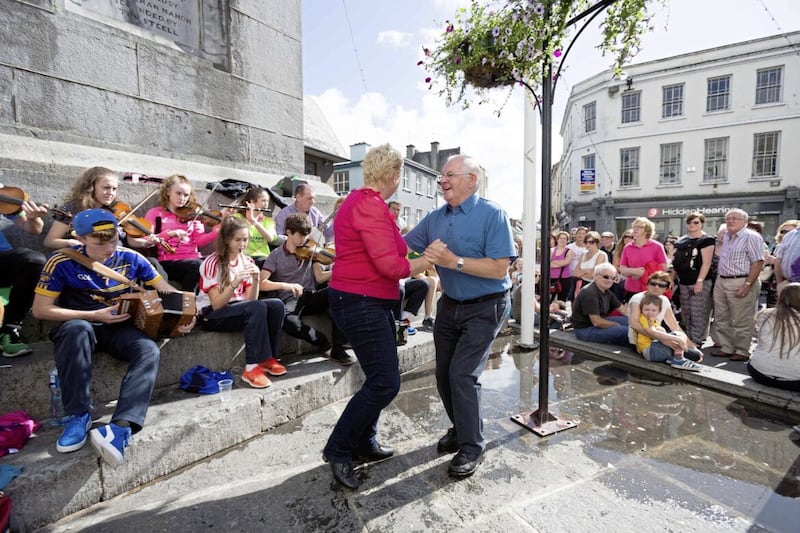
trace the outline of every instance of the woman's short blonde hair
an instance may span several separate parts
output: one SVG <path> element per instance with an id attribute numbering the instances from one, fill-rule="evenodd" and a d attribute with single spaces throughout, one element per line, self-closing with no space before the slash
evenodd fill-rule
<path id="1" fill-rule="evenodd" d="M 362 165 L 364 173 L 364 184 L 369 187 L 378 188 L 391 184 L 395 178 L 395 173 L 401 171 L 403 166 L 403 158 L 401 154 L 387 143 L 370 149 L 363 161 Z"/>

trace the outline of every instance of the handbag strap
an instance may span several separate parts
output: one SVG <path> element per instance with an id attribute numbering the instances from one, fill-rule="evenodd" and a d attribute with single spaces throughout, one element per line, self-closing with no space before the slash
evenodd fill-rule
<path id="1" fill-rule="evenodd" d="M 145 292 L 145 289 L 141 287 L 121 274 L 106 266 L 71 248 L 62 248 L 57 251 L 69 257 L 80 264 L 98 274 L 105 277 L 119 282 L 141 292 Z"/>

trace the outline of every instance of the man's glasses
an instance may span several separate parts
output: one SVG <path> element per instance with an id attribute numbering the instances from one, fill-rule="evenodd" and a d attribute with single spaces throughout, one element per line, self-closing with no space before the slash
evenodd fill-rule
<path id="1" fill-rule="evenodd" d="M 453 172 L 448 172 L 448 173 L 441 175 L 440 175 L 435 179 L 437 179 L 437 183 L 441 183 L 443 180 L 447 179 L 448 181 L 452 180 L 453 177 L 458 176 L 469 175 L 473 173 L 467 172 L 459 172 L 461 173 Z"/>
<path id="2" fill-rule="evenodd" d="M 664 282 L 651 281 L 647 283 L 650 286 L 663 288 L 665 289 L 670 287 L 670 283 Z"/>
<path id="3" fill-rule="evenodd" d="M 606 280 L 616 280 L 617 278 L 617 276 L 616 275 L 612 275 L 600 274 L 599 276 L 602 278 Z"/>

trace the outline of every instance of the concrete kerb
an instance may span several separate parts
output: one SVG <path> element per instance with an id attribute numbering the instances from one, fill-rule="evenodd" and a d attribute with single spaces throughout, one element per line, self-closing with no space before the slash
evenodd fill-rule
<path id="1" fill-rule="evenodd" d="M 4 463 L 24 468 L 22 475 L 11 482 L 6 490 L 15 503 L 11 526 L 15 532 L 34 529 L 163 476 L 244 442 L 279 425 L 355 393 L 363 382 L 363 375 L 358 365 L 343 367 L 323 357 L 312 355 L 288 357 L 289 374 L 274 379 L 271 387 L 259 391 L 243 386 L 238 375 L 230 402 L 221 402 L 217 395 L 202 396 L 185 393 L 172 384 L 157 390 L 151 403 L 146 428 L 136 435 L 126 453 L 125 464 L 113 470 L 100 460 L 89 444 L 73 454 L 59 454 L 54 447 L 61 428 L 43 427 L 36 438 L 30 440 L 21 453 L 5 458 Z M 432 337 L 427 333 L 409 337 L 409 344 L 398 349 L 401 371 L 406 372 L 432 360 L 434 356 Z M 94 421 L 107 422 L 113 407 L 113 401 L 100 406 Z"/>
<path id="2" fill-rule="evenodd" d="M 704 364 L 702 372 L 690 372 L 673 368 L 668 365 L 647 361 L 631 349 L 609 345 L 580 341 L 571 332 L 550 331 L 551 345 L 591 356 L 599 357 L 651 372 L 692 383 L 737 397 L 800 413 L 800 394 L 759 384 L 747 375 Z"/>

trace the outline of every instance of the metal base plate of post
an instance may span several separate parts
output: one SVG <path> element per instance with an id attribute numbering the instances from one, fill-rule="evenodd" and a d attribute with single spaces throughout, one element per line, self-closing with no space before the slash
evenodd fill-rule
<path id="1" fill-rule="evenodd" d="M 541 417 L 539 411 L 537 410 L 527 413 L 522 413 L 511 417 L 512 421 L 528 429 L 541 437 L 545 437 L 559 432 L 577 427 L 579 422 L 576 420 L 560 420 L 550 413 L 545 413 L 545 417 Z"/>

